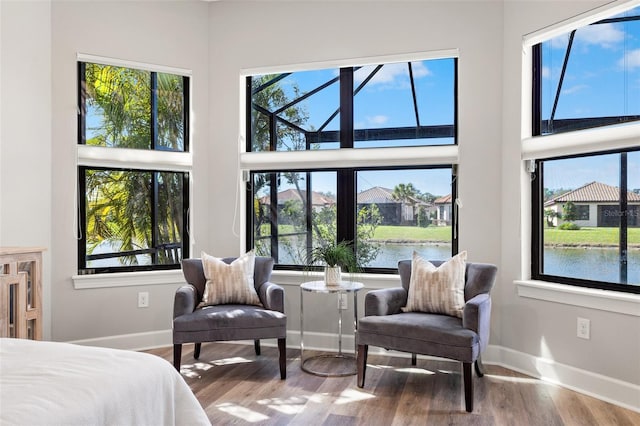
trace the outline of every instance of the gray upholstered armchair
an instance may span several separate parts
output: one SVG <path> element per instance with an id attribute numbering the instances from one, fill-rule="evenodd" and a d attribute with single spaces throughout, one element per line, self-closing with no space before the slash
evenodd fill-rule
<path id="1" fill-rule="evenodd" d="M 494 284 L 497 271 L 496 266 L 487 264 L 471 263 L 466 264 L 464 295 L 465 301 L 462 318 L 445 315 L 419 312 L 402 312 L 400 308 L 406 305 L 411 274 L 411 260 L 402 260 L 398 264 L 402 287 L 370 291 L 365 298 L 365 315 L 359 322 L 356 336 L 357 344 L 357 383 L 359 387 L 364 387 L 368 345 L 412 353 L 412 364 L 416 366 L 416 354 L 421 354 L 452 359 L 462 362 L 466 411 L 473 412 L 473 390 L 471 366 L 475 361 L 476 374 L 481 378 L 483 374 L 480 355 L 488 344 L 490 327 L 491 299 L 489 293 Z M 431 261 L 436 267 L 443 262 Z"/>
<path id="2" fill-rule="evenodd" d="M 188 284 L 179 288 L 175 293 L 173 323 L 174 365 L 176 369 L 180 370 L 182 343 L 195 343 L 194 358 L 198 360 L 202 342 L 241 340 L 254 340 L 255 353 L 260 356 L 260 339 L 276 338 L 278 342 L 280 375 L 282 380 L 286 378 L 286 316 L 284 312 L 284 292 L 283 288 L 269 281 L 274 263 L 273 259 L 266 257 L 255 257 L 254 286 L 263 306 L 234 304 L 217 305 L 198 307 L 203 297 L 206 282 L 201 259 L 183 259 L 182 270 Z M 236 258 L 223 258 L 224 263 L 230 263 Z"/>

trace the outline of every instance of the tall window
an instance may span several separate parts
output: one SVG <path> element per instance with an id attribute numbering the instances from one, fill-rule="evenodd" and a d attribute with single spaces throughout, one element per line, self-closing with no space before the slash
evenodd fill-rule
<path id="1" fill-rule="evenodd" d="M 457 250 L 455 237 L 456 219 L 452 201 L 457 194 L 453 163 L 433 161 L 429 149 L 456 144 L 456 58 L 447 58 L 263 75 L 255 74 L 247 77 L 247 152 L 276 154 L 268 169 L 251 166 L 247 190 L 247 246 L 256 248 L 259 254 L 274 257 L 279 268 L 299 268 L 306 264 L 310 250 L 327 242 L 348 241 L 354 244 L 359 263 L 369 271 L 392 272 L 397 266 L 398 260 L 411 257 L 413 249 L 432 259 L 448 257 Z"/>
<path id="2" fill-rule="evenodd" d="M 557 145 L 555 155 L 538 154 L 533 179 L 533 197 L 532 278 L 583 286 L 640 293 L 640 150 L 639 136 L 621 139 L 620 134 L 640 136 L 640 6 L 571 31 L 533 46 L 533 135 L 531 146 L 550 138 Z"/>
<path id="3" fill-rule="evenodd" d="M 81 61 L 78 65 L 79 86 L 78 167 L 79 214 L 78 265 L 79 274 L 179 268 L 182 257 L 188 255 L 187 215 L 189 204 L 188 141 L 189 77 L 181 75 L 114 65 Z"/>

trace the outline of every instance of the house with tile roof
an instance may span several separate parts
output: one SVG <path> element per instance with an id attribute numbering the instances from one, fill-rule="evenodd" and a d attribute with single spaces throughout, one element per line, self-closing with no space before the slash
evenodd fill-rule
<path id="1" fill-rule="evenodd" d="M 376 186 L 362 191 L 357 194 L 357 205 L 358 209 L 367 206 L 376 204 L 382 216 L 382 225 L 396 225 L 415 224 L 415 217 L 419 206 L 426 208 L 429 215 L 434 207 L 415 197 L 410 197 L 410 202 L 398 200 L 393 197 L 393 189 Z"/>
<path id="2" fill-rule="evenodd" d="M 278 222 L 281 224 L 292 224 L 298 220 L 289 216 L 285 211 L 285 206 L 292 204 L 300 206 L 296 209 L 303 213 L 302 205 L 309 203 L 307 192 L 306 190 L 298 190 L 294 188 L 289 189 L 278 192 L 277 197 L 277 202 Z M 312 190 L 309 195 L 312 208 L 313 211 L 318 212 L 325 208 L 335 205 L 336 201 L 334 197 L 320 193 Z M 260 208 L 258 221 L 268 220 L 267 218 L 271 203 L 270 196 L 264 196 L 259 199 Z"/>
<path id="3" fill-rule="evenodd" d="M 575 205 L 578 218 L 574 221 L 578 226 L 593 227 L 619 227 L 621 217 L 628 217 L 628 227 L 640 227 L 640 194 L 631 191 L 627 192 L 627 198 L 628 208 L 626 212 L 620 212 L 620 191 L 617 187 L 594 181 L 570 191 L 552 198 L 544 203 L 544 208 L 561 215 L 564 213 L 564 207 L 569 201 Z M 554 227 L 563 222 L 555 216 L 552 221 Z"/>
<path id="4" fill-rule="evenodd" d="M 299 190 L 293 188 L 278 192 L 277 197 L 279 207 L 289 201 L 294 201 L 303 203 L 307 202 L 307 190 Z M 311 191 L 311 204 L 315 210 L 334 205 L 336 202 L 335 198 L 315 191 Z M 266 205 L 270 205 L 270 198 L 266 196 L 260 198 L 260 203 Z"/>
<path id="5" fill-rule="evenodd" d="M 452 194 L 449 194 L 438 198 L 434 200 L 434 204 L 435 208 L 436 216 L 434 220 L 434 223 L 439 226 L 446 226 L 451 225 L 452 221 Z"/>

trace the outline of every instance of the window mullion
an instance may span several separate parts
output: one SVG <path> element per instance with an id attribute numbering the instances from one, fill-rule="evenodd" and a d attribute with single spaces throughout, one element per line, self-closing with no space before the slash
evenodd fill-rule
<path id="1" fill-rule="evenodd" d="M 152 190 L 150 194 L 151 222 L 151 247 L 153 250 L 151 252 L 151 260 L 154 265 L 158 263 L 158 215 L 159 217 L 158 207 L 159 193 L 158 172 L 152 172 L 151 175 L 152 182 L 151 183 Z"/>
<path id="2" fill-rule="evenodd" d="M 78 199 L 78 227 L 80 234 L 77 239 L 78 245 L 78 250 L 77 257 L 79 270 L 85 269 L 87 266 L 86 258 L 87 254 L 87 202 L 86 182 L 87 168 L 84 166 L 78 166 L 78 191 L 77 195 Z"/>
<path id="3" fill-rule="evenodd" d="M 277 264 L 279 262 L 278 239 L 279 241 L 278 222 L 278 190 L 277 177 L 278 173 L 269 173 L 270 197 L 270 232 L 271 236 L 270 240 L 271 248 L 271 255 Z"/>
<path id="4" fill-rule="evenodd" d="M 158 172 L 152 172 L 151 175 L 152 180 L 151 185 L 152 190 L 150 194 L 151 224 L 151 252 L 151 264 L 158 264 L 158 202 L 159 198 L 158 177 Z M 158 135 L 157 80 L 157 73 L 151 71 L 150 76 L 150 121 L 151 149 L 155 150 L 159 148 L 158 139 Z"/>
<path id="5" fill-rule="evenodd" d="M 624 284 L 628 284 L 628 260 L 627 256 L 628 244 L 628 201 L 627 156 L 627 152 L 622 152 L 620 155 L 620 209 L 619 240 L 620 278 L 620 283 Z"/>
<path id="6" fill-rule="evenodd" d="M 532 88 L 532 136 L 538 136 L 542 134 L 542 98 L 542 48 L 540 44 L 532 46 L 532 77 L 533 81 Z"/>
<path id="7" fill-rule="evenodd" d="M 150 131 L 151 139 L 150 143 L 151 145 L 150 149 L 158 149 L 158 127 L 158 121 L 157 117 L 158 113 L 157 106 L 157 73 L 151 71 L 150 80 L 150 110 L 151 114 L 150 121 Z"/>
<path id="8" fill-rule="evenodd" d="M 306 203 L 305 207 L 306 217 L 306 252 L 309 256 L 312 250 L 314 245 L 313 236 L 313 196 L 312 191 L 311 172 L 305 172 L 306 186 Z"/>
<path id="9" fill-rule="evenodd" d="M 78 127 L 77 131 L 78 139 L 78 143 L 84 145 L 86 144 L 86 74 L 86 66 L 84 62 L 78 62 Z"/>
<path id="10" fill-rule="evenodd" d="M 337 171 L 337 214 L 336 235 L 337 241 L 355 241 L 356 234 L 355 229 L 355 207 L 356 203 L 355 188 L 355 170 L 351 168 L 343 169 Z M 340 148 L 353 148 L 354 144 L 354 122 L 353 106 L 354 68 L 340 68 Z"/>
<path id="11" fill-rule="evenodd" d="M 189 138 L 190 132 L 189 113 L 190 107 L 190 79 L 187 77 L 183 77 L 183 108 L 183 148 L 184 152 L 190 152 L 190 142 Z"/>
<path id="12" fill-rule="evenodd" d="M 544 231 L 542 222 L 544 203 L 543 197 L 544 185 L 543 177 L 544 163 L 541 161 L 536 161 L 536 167 L 532 181 L 532 214 L 531 231 L 532 235 L 531 242 L 532 247 L 531 260 L 531 274 L 532 278 L 537 279 L 544 270 L 543 267 L 544 258 L 543 254 L 544 240 Z"/>

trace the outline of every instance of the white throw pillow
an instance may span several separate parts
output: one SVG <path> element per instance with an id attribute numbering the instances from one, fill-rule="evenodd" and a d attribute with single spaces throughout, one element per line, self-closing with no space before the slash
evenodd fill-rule
<path id="1" fill-rule="evenodd" d="M 254 287 L 254 277 L 255 255 L 253 250 L 242 255 L 229 264 L 225 263 L 221 258 L 217 258 L 204 252 L 201 253 L 204 273 L 206 280 L 202 304 L 207 305 L 230 304 L 238 304 L 261 305 L 261 303 Z"/>
<path id="2" fill-rule="evenodd" d="M 465 303 L 464 296 L 465 276 L 467 253 L 463 251 L 437 267 L 430 262 L 422 258 L 414 251 L 411 268 L 411 275 L 408 293 L 407 306 L 401 309 L 405 312 L 415 311 L 450 315 L 462 318 L 462 313 Z"/>

